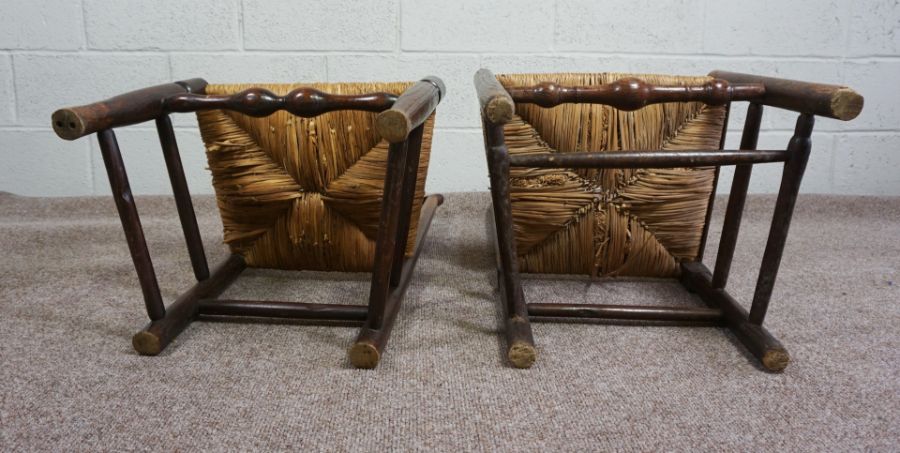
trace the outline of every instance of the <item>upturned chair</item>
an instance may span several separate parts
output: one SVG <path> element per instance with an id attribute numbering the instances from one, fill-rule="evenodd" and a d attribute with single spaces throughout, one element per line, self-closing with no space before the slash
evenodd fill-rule
<path id="1" fill-rule="evenodd" d="M 863 106 L 863 96 L 845 87 L 715 71 L 705 77 L 611 74 L 513 74 L 496 76 L 484 68 L 474 76 L 480 103 L 493 206 L 499 293 L 504 310 L 508 360 L 516 367 L 529 368 L 536 358 L 530 320 L 616 320 L 727 327 L 767 371 L 781 371 L 788 365 L 789 355 L 783 346 L 763 325 L 781 259 L 795 202 L 811 148 L 811 137 L 815 115 L 848 121 L 858 116 Z M 676 278 L 707 305 L 703 308 L 557 303 L 526 303 L 519 273 L 584 274 L 594 277 L 630 276 Z M 749 313 L 725 290 L 753 164 L 783 163 L 782 181 Z M 723 165 L 736 165 L 714 270 L 710 271 L 702 262 L 719 169 Z M 785 149 L 756 150 L 763 105 L 799 112 L 794 134 Z M 744 101 L 749 103 L 739 151 L 722 149 L 731 102 Z"/>
<path id="2" fill-rule="evenodd" d="M 133 346 L 142 355 L 157 355 L 196 318 L 261 317 L 362 324 L 362 330 L 348 353 L 353 366 L 375 368 L 384 350 L 436 208 L 444 201 L 441 195 L 424 196 L 435 109 L 446 90 L 440 78 L 430 76 L 417 83 L 333 83 L 327 84 L 211 85 L 199 78 L 142 89 L 89 105 L 61 109 L 52 114 L 52 126 L 59 136 L 70 141 L 96 132 L 116 204 L 140 284 L 150 323 L 133 337 Z M 113 128 L 147 121 L 155 121 L 197 283 L 168 306 L 163 302 Z M 302 270 L 372 272 L 368 305 L 315 304 L 296 302 L 216 299 L 248 267 Z M 233 254 L 213 270 L 209 271 L 169 114 L 175 112 L 196 112 L 224 228 L 224 239 Z"/>

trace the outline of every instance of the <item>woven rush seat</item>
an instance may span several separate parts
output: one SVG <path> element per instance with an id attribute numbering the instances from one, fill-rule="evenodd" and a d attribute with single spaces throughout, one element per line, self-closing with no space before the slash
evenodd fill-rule
<path id="1" fill-rule="evenodd" d="M 250 267 L 302 270 L 338 271 L 371 271 L 374 262 L 376 237 L 381 209 L 389 143 L 380 137 L 375 127 L 376 112 L 340 110 L 309 118 L 300 117 L 283 110 L 264 117 L 255 117 L 229 110 L 210 110 L 196 112 L 205 147 L 224 230 L 224 240 L 235 254 L 241 255 Z M 253 87 L 261 87 L 282 96 L 299 87 L 315 88 L 327 93 L 344 95 L 384 92 L 400 95 L 411 83 L 238 84 L 208 85 L 205 93 L 212 95 L 231 95 Z M 425 123 L 406 253 L 413 252 L 429 160 L 434 117 L 433 113 Z"/>
<path id="2" fill-rule="evenodd" d="M 698 254 L 716 173 L 714 167 L 652 169 L 648 168 L 576 169 L 513 167 L 510 171 L 510 198 L 520 271 L 529 273 L 582 274 L 605 277 L 610 276 L 673 277 L 679 275 L 679 262 L 695 260 Z M 510 156 L 536 153 L 665 150 L 719 150 L 726 113 L 725 105 L 711 106 L 698 102 L 674 102 L 649 105 L 635 111 L 624 111 L 602 104 L 565 104 L 552 108 L 544 108 L 535 104 L 517 103 L 515 113 L 503 130 Z M 660 85 L 700 85 L 712 78 L 608 73 L 582 74 L 581 73 L 497 75 L 503 87 L 528 86 L 548 81 L 563 86 L 595 86 L 610 83 L 625 77 L 637 77 L 649 83 Z"/>

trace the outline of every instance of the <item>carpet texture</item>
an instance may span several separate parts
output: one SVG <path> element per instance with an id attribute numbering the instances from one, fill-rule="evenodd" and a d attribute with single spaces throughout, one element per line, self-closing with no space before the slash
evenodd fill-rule
<path id="1" fill-rule="evenodd" d="M 131 349 L 130 336 L 146 323 L 141 295 L 113 203 L 107 198 L 33 199 L 0 194 L 0 448 L 7 451 L 188 450 L 448 450 L 453 451 L 650 450 L 895 450 L 900 440 L 900 199 L 801 196 L 766 325 L 788 348 L 794 361 L 781 375 L 762 372 L 724 329 L 606 325 L 535 324 L 538 361 L 531 370 L 514 370 L 504 363 L 492 252 L 486 237 L 487 194 L 451 194 L 439 210 L 383 360 L 376 370 L 353 370 L 345 356 L 357 329 L 287 324 L 196 322 L 158 357 L 140 357 Z M 224 297 L 363 304 L 368 292 L 367 275 L 248 270 Z M 524 288 L 530 301 L 671 304 L 700 304 L 673 282 L 531 279 Z M 139 196 L 138 204 L 164 296 L 169 302 L 193 281 L 172 200 Z M 741 301 L 749 301 L 771 216 L 773 197 L 750 198 L 729 287 Z M 218 263 L 226 254 L 212 197 L 197 197 L 196 205 L 210 263 Z M 706 256 L 714 258 L 724 202 L 719 198 Z"/>

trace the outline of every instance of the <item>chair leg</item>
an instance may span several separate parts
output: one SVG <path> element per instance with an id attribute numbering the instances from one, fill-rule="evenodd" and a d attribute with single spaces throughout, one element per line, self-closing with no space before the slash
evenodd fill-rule
<path id="1" fill-rule="evenodd" d="M 814 115 L 803 114 L 798 118 L 794 134 L 788 146 L 789 158 L 784 167 L 781 185 L 777 199 L 771 226 L 764 253 L 749 315 L 750 322 L 761 326 L 766 314 L 779 268 L 795 204 L 811 149 L 811 143 L 810 138 L 814 123 Z"/>
<path id="2" fill-rule="evenodd" d="M 682 262 L 681 282 L 687 289 L 697 293 L 706 304 L 722 311 L 726 325 L 753 356 L 757 358 L 766 370 L 774 372 L 779 372 L 785 369 L 790 361 L 790 356 L 782 344 L 762 326 L 751 321 L 747 312 L 734 298 L 723 289 L 714 287 L 710 271 L 701 262 Z"/>
<path id="3" fill-rule="evenodd" d="M 114 131 L 109 129 L 98 132 L 97 136 L 105 166 L 107 171 L 113 196 L 120 218 L 142 291 L 148 316 L 153 321 L 163 319 L 166 313 L 164 305 L 138 213 L 131 190 L 124 164 Z"/>
<path id="4" fill-rule="evenodd" d="M 398 217 L 399 223 L 398 227 L 390 280 L 391 286 L 396 287 L 399 283 L 402 272 L 403 265 L 406 259 L 406 251 L 413 204 L 415 200 L 416 188 L 424 124 L 419 126 L 410 133 L 409 142 L 403 179 L 403 188 L 401 194 L 400 211 Z"/>
<path id="5" fill-rule="evenodd" d="M 233 254 L 216 268 L 208 278 L 197 283 L 171 304 L 163 317 L 150 323 L 143 329 L 134 335 L 132 341 L 134 349 L 142 355 L 157 355 L 197 317 L 200 301 L 207 298 L 214 298 L 223 292 L 240 274 L 246 267 L 244 260 L 240 255 Z"/>
<path id="6" fill-rule="evenodd" d="M 503 303 L 507 343 L 507 357 L 511 364 L 518 368 L 530 368 L 536 359 L 536 352 L 518 269 L 513 230 L 509 183 L 509 164 L 506 146 L 488 148 L 488 161 L 495 229 L 494 228 L 499 292 Z"/>
<path id="7" fill-rule="evenodd" d="M 443 195 L 432 195 L 425 198 L 421 211 L 416 238 L 416 245 L 412 255 L 404 262 L 397 286 L 391 288 L 386 301 L 382 325 L 378 328 L 373 326 L 369 317 L 360 332 L 356 341 L 348 352 L 349 359 L 354 366 L 360 368 L 375 368 L 379 362 L 392 330 L 397 315 L 407 288 L 408 288 L 416 264 L 424 245 L 424 241 L 437 207 L 443 203 Z"/>

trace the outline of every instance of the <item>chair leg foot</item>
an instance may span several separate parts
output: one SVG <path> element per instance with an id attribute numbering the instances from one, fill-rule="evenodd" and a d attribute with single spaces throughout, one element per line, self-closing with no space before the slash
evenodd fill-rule
<path id="1" fill-rule="evenodd" d="M 530 368 L 534 363 L 537 355 L 534 346 L 522 341 L 521 341 L 510 344 L 509 346 L 507 354 L 508 359 L 513 366 L 517 368 L 524 369 Z"/>
<path id="2" fill-rule="evenodd" d="M 348 352 L 349 359 L 352 365 L 357 368 L 368 369 L 373 369 L 378 365 L 380 358 L 380 354 L 377 347 L 373 344 L 366 342 L 355 342 Z"/>
<path id="3" fill-rule="evenodd" d="M 783 349 L 770 349 L 763 354 L 761 361 L 763 367 L 772 372 L 781 372 L 786 368 L 790 361 L 790 357 L 787 351 Z"/>
<path id="4" fill-rule="evenodd" d="M 158 336 L 150 332 L 144 331 L 140 331 L 133 336 L 132 340 L 132 344 L 135 350 L 141 355 L 154 356 L 159 354 L 162 350 L 162 342 Z"/>
<path id="5" fill-rule="evenodd" d="M 765 370 L 772 372 L 782 372 L 790 362 L 790 357 L 784 346 L 763 326 L 749 321 L 747 311 L 729 294 L 723 288 L 712 288 L 712 274 L 701 262 L 682 263 L 682 282 L 685 287 L 694 289 L 703 301 L 712 307 L 721 309 L 726 322 L 726 326 L 756 359 Z"/>

